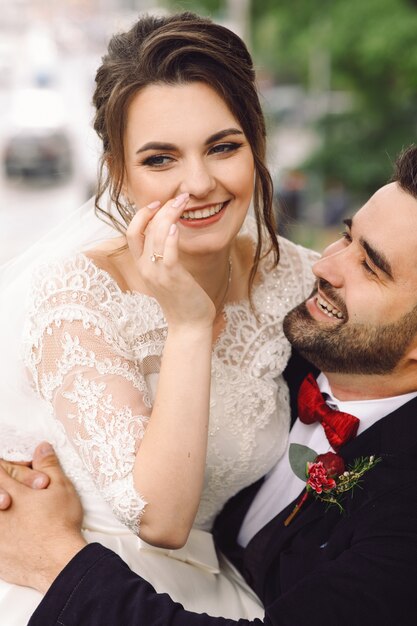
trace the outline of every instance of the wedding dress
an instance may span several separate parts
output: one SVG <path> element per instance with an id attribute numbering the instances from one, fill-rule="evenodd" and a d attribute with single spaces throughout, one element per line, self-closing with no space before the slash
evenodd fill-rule
<path id="1" fill-rule="evenodd" d="M 195 523 L 186 546 L 178 551 L 152 547 L 136 537 L 141 513 L 147 505 L 133 486 L 132 468 L 153 404 L 167 328 L 161 308 L 154 298 L 135 292 L 123 292 L 113 278 L 80 251 L 41 263 L 32 273 L 30 292 L 23 314 L 16 303 L 17 319 L 9 319 L 9 327 L 24 322 L 22 338 L 22 351 L 14 366 L 11 353 L 3 352 L 2 372 L 8 381 L 0 387 L 3 409 L 0 418 L 0 457 L 15 460 L 29 459 L 36 444 L 45 438 L 53 444 L 65 472 L 75 484 L 85 511 L 83 532 L 88 542 L 98 541 L 117 552 L 132 569 L 191 610 L 238 619 L 263 617 L 262 605 L 231 565 L 215 549 L 210 532 L 214 519 L 230 497 L 268 472 L 285 450 L 289 424 L 288 389 L 281 375 L 289 357 L 290 347 L 282 332 L 282 320 L 286 312 L 310 293 L 312 285 L 311 264 L 316 257 L 312 252 L 281 238 L 279 267 L 270 271 L 268 258 L 262 260 L 253 294 L 256 315 L 246 300 L 225 305 L 226 326 L 213 347 L 208 451 L 204 487 Z M 9 626 L 25 625 L 42 596 L 35 591 L 0 582 L 0 623 Z M 253 237 L 254 225 L 250 217 L 244 227 Z M 13 266 L 3 276 L 3 282 L 13 275 Z M 7 344 L 7 331 L 0 339 Z"/>

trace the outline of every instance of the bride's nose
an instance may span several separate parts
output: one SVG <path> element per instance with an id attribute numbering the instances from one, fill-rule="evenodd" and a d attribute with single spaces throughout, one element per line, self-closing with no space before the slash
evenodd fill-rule
<path id="1" fill-rule="evenodd" d="M 188 192 L 191 196 L 203 198 L 216 188 L 216 181 L 207 163 L 202 159 L 197 159 L 192 159 L 192 160 L 184 166 L 182 174 L 182 179 L 179 191 L 182 192 Z"/>

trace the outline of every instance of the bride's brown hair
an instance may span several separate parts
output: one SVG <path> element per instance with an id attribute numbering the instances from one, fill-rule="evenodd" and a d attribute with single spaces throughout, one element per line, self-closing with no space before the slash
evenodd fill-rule
<path id="1" fill-rule="evenodd" d="M 279 259 L 279 251 L 275 228 L 273 208 L 273 187 L 271 177 L 265 163 L 266 143 L 265 123 L 255 83 L 255 74 L 251 57 L 243 41 L 230 30 L 207 19 L 188 12 L 166 17 L 147 16 L 140 19 L 129 31 L 113 36 L 96 75 L 96 87 L 93 100 L 96 109 L 94 127 L 103 144 L 95 206 L 98 214 L 109 219 L 118 230 L 123 232 L 130 221 L 132 214 L 121 199 L 125 166 L 123 141 L 128 107 L 134 95 L 148 85 L 161 84 L 175 85 L 203 81 L 219 94 L 241 125 L 251 147 L 255 166 L 255 177 L 253 203 L 258 233 L 258 239 L 249 281 L 249 290 L 254 280 L 263 249 L 263 232 L 266 226 L 269 243 L 268 248 L 273 250 L 275 265 Z M 100 199 L 107 190 L 122 219 L 122 223 L 100 206 Z"/>

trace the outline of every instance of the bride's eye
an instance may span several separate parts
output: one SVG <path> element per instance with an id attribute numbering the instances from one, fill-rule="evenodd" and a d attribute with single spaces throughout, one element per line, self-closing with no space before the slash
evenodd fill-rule
<path id="1" fill-rule="evenodd" d="M 238 150 L 242 145 L 242 143 L 236 142 L 227 142 L 225 143 L 217 144 L 210 148 L 209 153 L 210 154 L 221 154 L 234 152 Z"/>
<path id="2" fill-rule="evenodd" d="M 150 167 L 158 168 L 159 167 L 163 167 L 170 164 L 174 160 L 172 156 L 166 155 L 154 155 L 148 157 L 143 160 L 141 164 Z"/>

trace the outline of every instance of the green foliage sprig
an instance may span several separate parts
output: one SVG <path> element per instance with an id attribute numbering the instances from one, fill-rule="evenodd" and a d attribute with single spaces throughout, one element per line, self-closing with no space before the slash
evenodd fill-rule
<path id="1" fill-rule="evenodd" d="M 319 455 L 312 449 L 299 444 L 290 444 L 289 459 L 292 470 L 301 480 L 306 481 L 306 491 L 284 522 L 285 527 L 289 524 L 298 512 L 311 493 L 317 499 L 327 504 L 327 506 L 335 505 L 343 512 L 341 501 L 346 493 L 350 490 L 353 497 L 353 489 L 361 484 L 362 476 L 382 460 L 373 455 L 368 457 L 362 457 L 355 459 L 351 465 L 346 468 L 343 458 L 339 455 L 332 452 Z"/>

